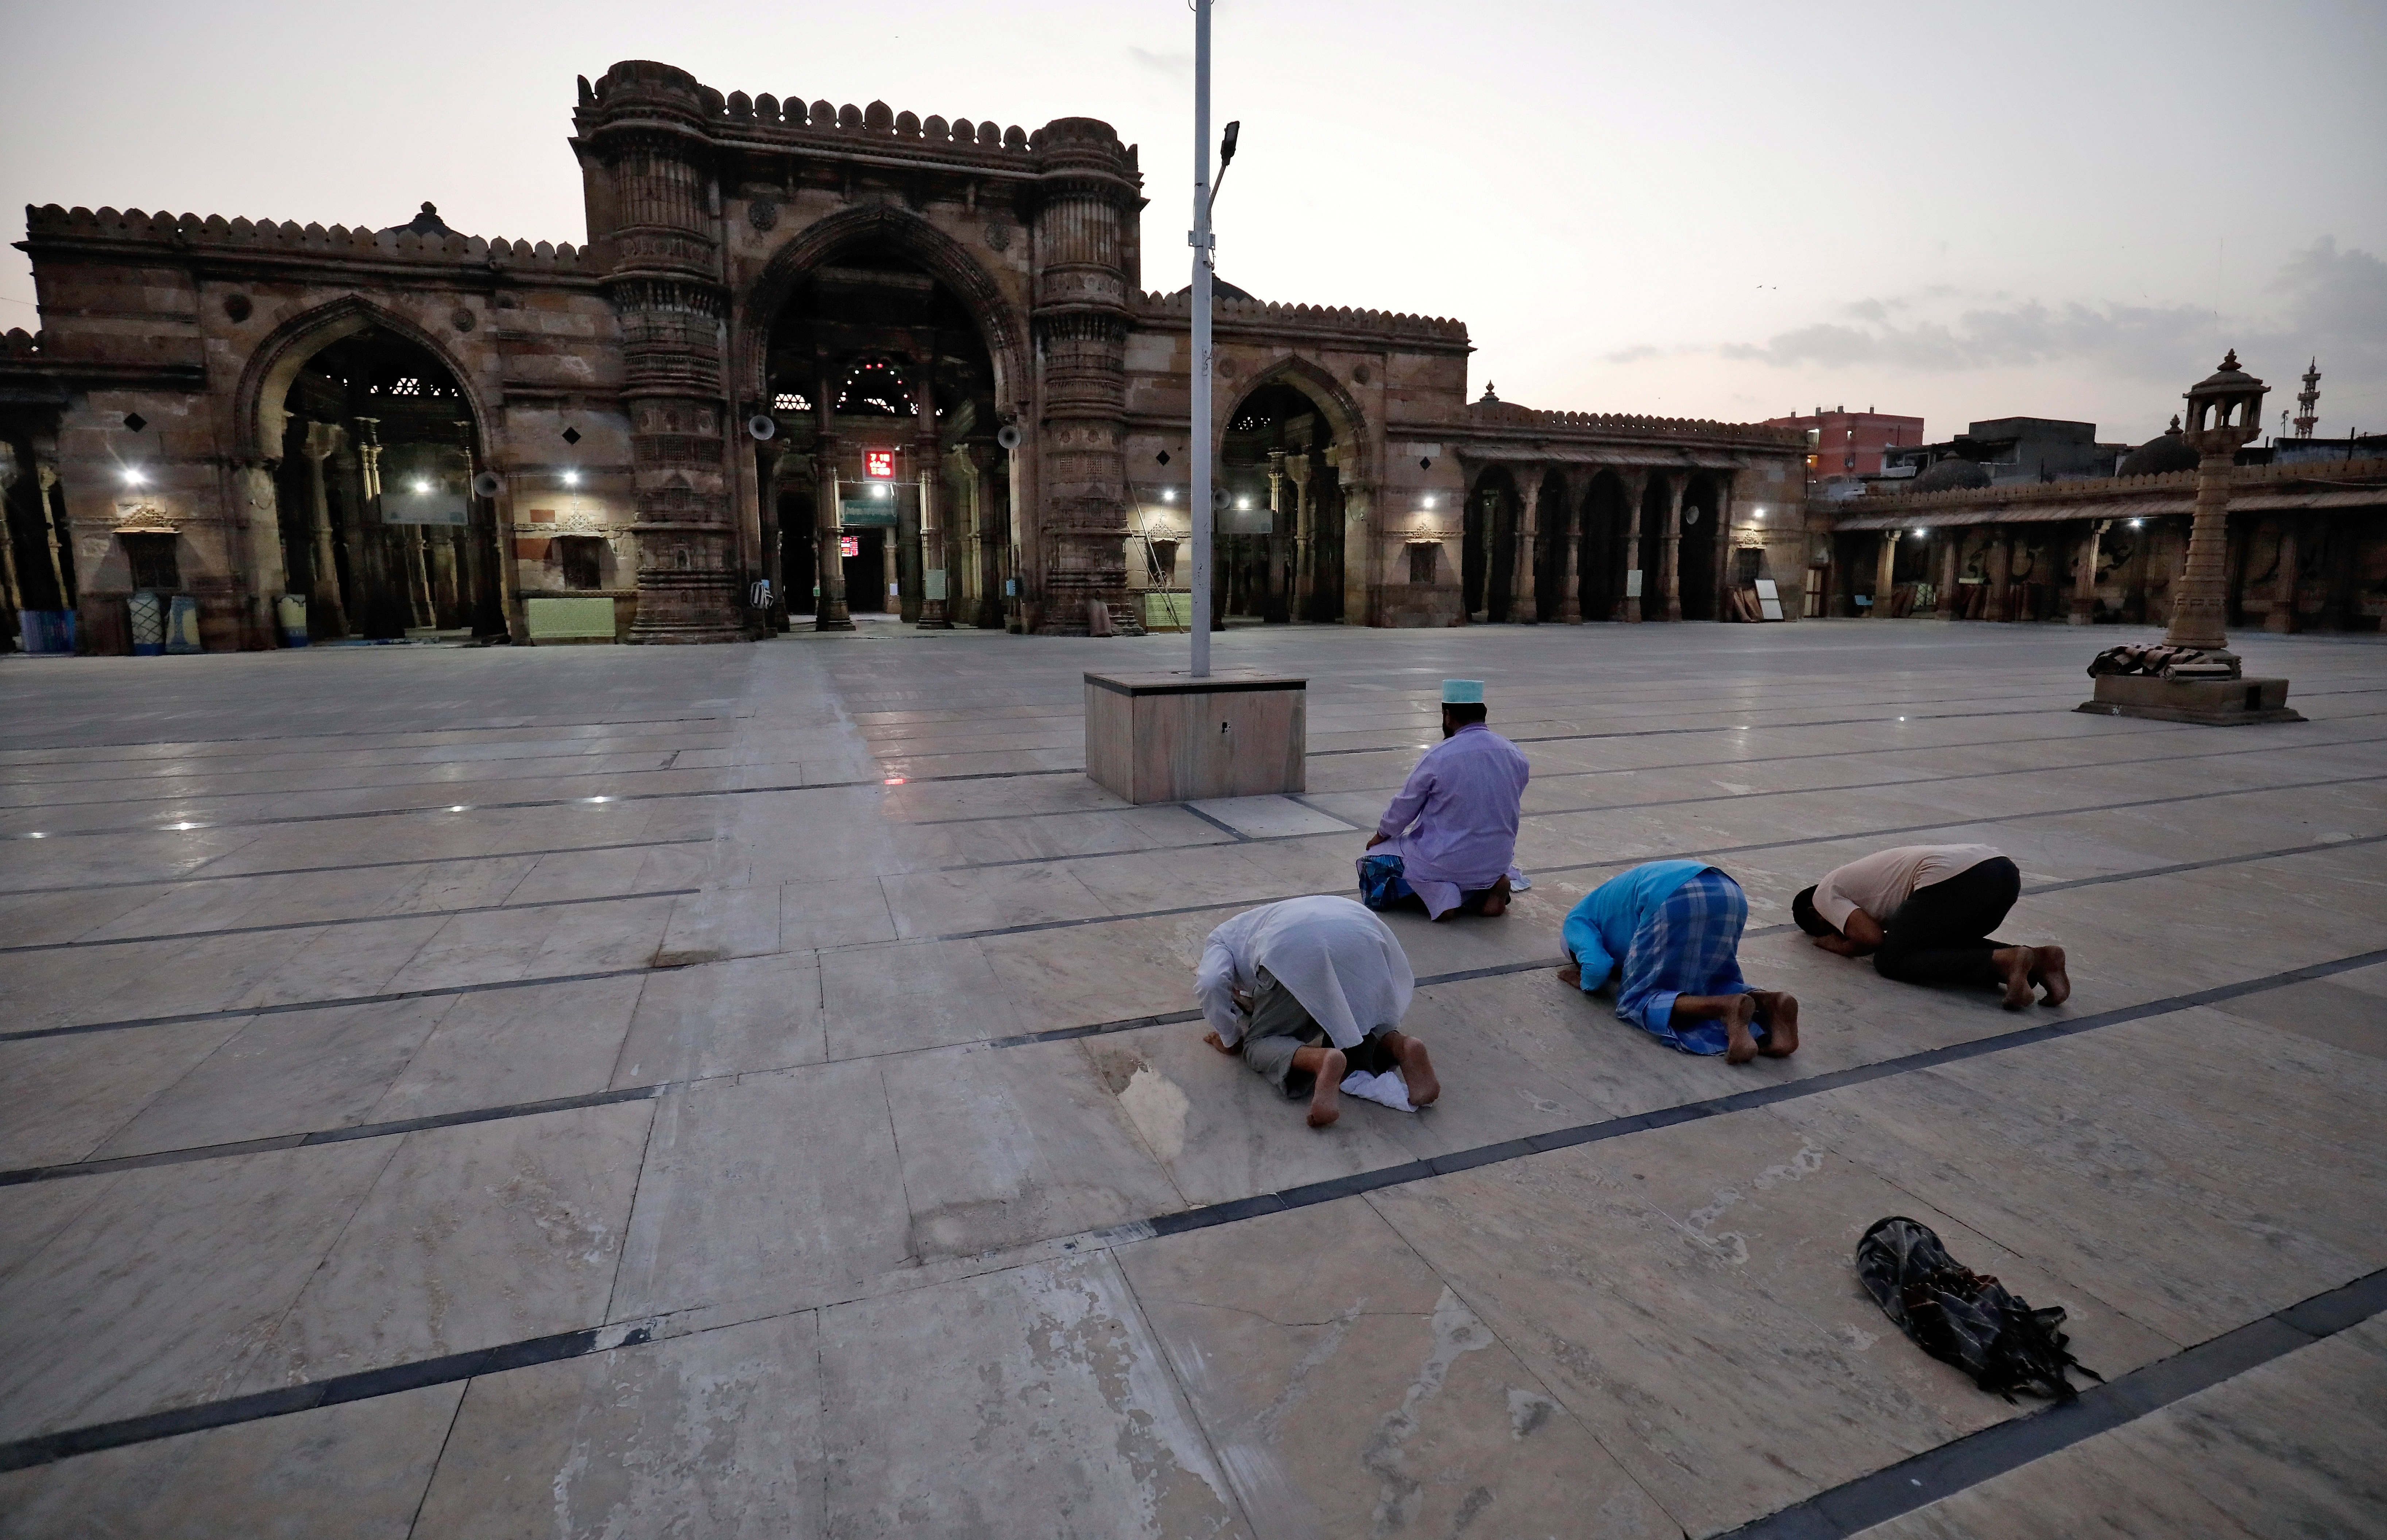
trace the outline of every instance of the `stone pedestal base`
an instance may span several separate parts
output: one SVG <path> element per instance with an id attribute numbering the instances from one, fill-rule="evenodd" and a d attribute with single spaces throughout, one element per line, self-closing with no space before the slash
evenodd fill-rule
<path id="1" fill-rule="evenodd" d="M 1196 680 L 1185 674 L 1084 675 L 1086 764 L 1089 778 L 1135 804 L 1295 792 L 1306 789 L 1306 678 L 1230 671 Z"/>
<path id="2" fill-rule="evenodd" d="M 2242 678 L 2235 680 L 2166 679 L 2142 675 L 2101 675 L 2094 680 L 2094 699 L 2077 707 L 2079 712 L 2205 725 L 2239 725 L 2306 720 L 2285 704 L 2291 681 L 2278 678 Z"/>

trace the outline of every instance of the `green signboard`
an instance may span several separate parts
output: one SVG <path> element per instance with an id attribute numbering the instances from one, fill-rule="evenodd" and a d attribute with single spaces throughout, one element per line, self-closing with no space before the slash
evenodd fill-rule
<path id="1" fill-rule="evenodd" d="M 896 504 L 891 499 L 840 499 L 840 524 L 846 528 L 892 528 L 897 524 Z"/>

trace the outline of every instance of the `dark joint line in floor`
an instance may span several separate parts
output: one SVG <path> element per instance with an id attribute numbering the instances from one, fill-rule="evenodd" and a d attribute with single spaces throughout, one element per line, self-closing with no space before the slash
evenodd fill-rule
<path id="1" fill-rule="evenodd" d="M 775 784 L 769 786 L 608 794 L 600 799 L 575 797 L 473 803 L 466 811 L 518 811 L 577 805 L 599 800 L 611 803 L 726 797 L 825 789 L 847 789 L 888 783 L 882 778 Z M 248 827 L 436 814 L 449 811 L 448 806 L 421 806 L 266 818 L 192 820 L 193 829 Z M 1082 765 L 1048 769 L 906 775 L 905 784 L 919 785 L 1083 775 Z M 1522 742 L 1552 742 L 1706 734 L 1738 730 L 1743 725 L 1729 726 L 1663 728 L 1637 732 L 1567 735 L 1518 739 Z M 150 833 L 192 832 L 169 826 L 119 826 L 104 828 L 45 831 L 42 838 L 74 838 Z M 1878 716 L 1801 723 L 1766 723 L 1762 727 L 1770 731 L 1890 721 L 1894 717 Z M 2050 713 L 2055 709 L 2042 707 L 2006 712 L 1938 713 L 1921 718 L 1930 720 Z M 1384 748 L 1326 750 L 1309 753 L 1307 758 L 1414 751 L 1396 746 Z M 188 802 L 196 799 L 158 798 L 147 801 Z M 32 836 L 21 833 L 4 837 L 22 840 Z M 32 808 L 14 808 L 0 812 L 27 812 Z"/>
<path id="2" fill-rule="evenodd" d="M 676 888 L 598 896 L 424 910 L 373 915 L 326 918 L 204 930 L 78 940 L 0 946 L 0 955 L 7 954 L 200 940 L 294 930 L 379 924 L 628 902 L 655 898 L 690 896 L 702 890 L 695 888 Z"/>
<path id="3" fill-rule="evenodd" d="M 185 884 L 408 867 L 436 865 L 603 852 L 714 842 L 711 835 L 577 846 L 547 848 L 322 865 L 215 873 L 195 868 L 187 873 L 140 879 L 0 890 L 0 899 L 35 894 L 95 890 L 127 888 L 159 889 Z"/>
<path id="4" fill-rule="evenodd" d="M 1462 1150 L 1394 1167 L 1108 1227 L 1087 1239 L 1105 1247 L 1219 1226 L 1545 1153 L 1780 1103 L 2327 977 L 2387 961 L 2384 949 L 2230 985 L 1694 1103 Z M 2359 1322 L 2387 1306 L 2387 1272 L 2381 1270 L 2083 1394 L 2069 1422 L 2054 1422 L 2063 1407 L 1994 1427 L 1890 1469 L 1945 1471 L 1945 1491 L 1952 1491 L 2111 1427 Z M 652 1340 L 655 1320 L 549 1335 L 0 1444 L 0 1471 L 23 1469 L 87 1454 L 635 1345 Z M 1741 1533 L 1779 1540 L 1813 1534 L 1845 1537 L 1879 1518 L 1816 1529 L 1808 1514 L 1863 1516 L 1865 1502 L 1904 1501 L 1883 1519 L 1946 1494 L 1925 1484 L 1898 1488 L 1877 1471 L 1763 1521 Z M 2065 1437 L 2051 1446 L 2038 1446 L 2051 1427 Z M 631 1101 L 652 1087 L 604 1094 Z"/>
<path id="5" fill-rule="evenodd" d="M 1821 1493 L 1728 1533 L 1728 1540 L 1840 1540 L 1984 1483 L 2005 1473 L 2129 1423 L 2370 1319 L 2387 1307 L 2387 1270 L 2381 1269 L 2081 1393 L 2078 1396 L 1986 1428 Z"/>

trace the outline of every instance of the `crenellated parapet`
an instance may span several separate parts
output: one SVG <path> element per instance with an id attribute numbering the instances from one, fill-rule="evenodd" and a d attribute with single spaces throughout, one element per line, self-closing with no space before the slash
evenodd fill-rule
<path id="1" fill-rule="evenodd" d="M 27 246 L 57 250 L 84 246 L 145 246 L 174 252 L 298 258 L 316 262 L 342 258 L 371 262 L 496 265 L 559 274 L 594 274 L 587 253 L 569 243 L 531 242 L 456 234 L 419 234 L 406 231 L 206 216 L 52 205 L 26 208 Z"/>
<path id="2" fill-rule="evenodd" d="M 1470 419 L 1476 423 L 1560 433 L 1581 432 L 1605 435 L 1708 441 L 1724 437 L 1747 444 L 1803 449 L 1804 436 L 1799 430 L 1711 420 L 1676 419 L 1637 414 L 1533 410 L 1502 401 L 1471 403 L 1467 410 Z"/>
<path id="3" fill-rule="evenodd" d="M 1391 340 L 1405 346 L 1427 344 L 1432 351 L 1471 348 L 1466 322 L 1458 320 L 1347 307 L 1318 306 L 1220 297 L 1213 303 L 1213 325 L 1220 333 L 1244 330 L 1319 336 L 1339 335 L 1362 340 Z M 1148 292 L 1137 296 L 1134 308 L 1138 322 L 1163 328 L 1190 324 L 1190 289 L 1169 294 Z"/>
<path id="4" fill-rule="evenodd" d="M 693 86 L 693 118 L 711 130 L 727 130 L 730 134 L 852 148 L 910 147 L 1018 165 L 1038 153 L 1044 130 L 1032 134 L 1017 125 L 1004 127 L 996 121 L 898 112 L 880 100 L 860 107 L 820 99 L 808 104 L 797 95 L 723 93 L 686 77 Z M 580 114 L 587 120 L 638 102 L 653 88 L 653 74 L 669 67 L 631 60 L 615 66 L 596 82 L 580 78 Z M 1135 152 L 1131 146 L 1126 152 L 1131 165 Z"/>

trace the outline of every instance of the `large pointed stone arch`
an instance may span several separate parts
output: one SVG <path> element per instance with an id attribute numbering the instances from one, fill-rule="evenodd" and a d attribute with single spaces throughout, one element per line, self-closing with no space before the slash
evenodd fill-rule
<path id="1" fill-rule="evenodd" d="M 845 249 L 863 245 L 879 244 L 910 257 L 962 300 L 976 321 L 996 370 L 995 395 L 999 410 L 1017 411 L 1024 404 L 1028 383 L 1028 330 L 1025 319 L 995 279 L 960 244 L 927 220 L 894 204 L 876 203 L 851 208 L 804 227 L 777 251 L 746 292 L 740 309 L 739 353 L 734 363 L 742 396 L 759 399 L 766 389 L 770 337 L 783 309 L 805 279 Z"/>
<path id="2" fill-rule="evenodd" d="M 287 388 L 308 361 L 333 343 L 378 326 L 424 349 L 444 367 L 457 385 L 474 423 L 475 436 L 485 455 L 493 451 L 492 420 L 467 368 L 431 333 L 400 314 L 360 295 L 351 294 L 300 312 L 283 322 L 258 345 L 245 366 L 234 398 L 235 453 L 245 462 L 257 463 L 280 458 Z M 264 419 L 269 410 L 275 415 L 270 432 Z"/>
<path id="3" fill-rule="evenodd" d="M 1225 434 L 1237 406 L 1269 385 L 1290 385 L 1327 414 L 1336 445 L 1345 459 L 1341 472 L 1346 484 L 1363 480 L 1369 468 L 1366 463 L 1370 447 L 1363 412 L 1355 398 L 1331 372 L 1298 353 L 1276 360 L 1247 380 L 1235 382 L 1221 409 L 1213 411 L 1214 456 L 1221 452 Z"/>

